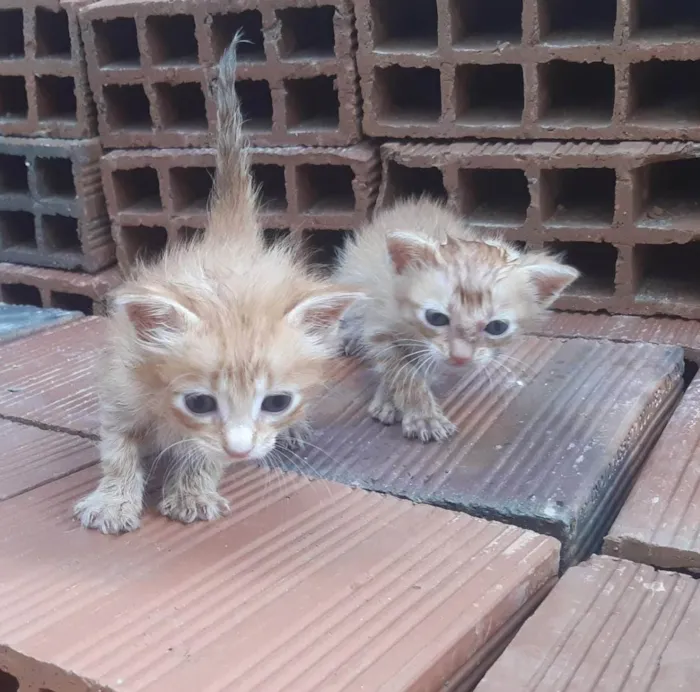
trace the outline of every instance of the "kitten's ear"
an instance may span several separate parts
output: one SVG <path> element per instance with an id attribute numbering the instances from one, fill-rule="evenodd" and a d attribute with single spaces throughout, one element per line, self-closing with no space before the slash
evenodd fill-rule
<path id="1" fill-rule="evenodd" d="M 343 291 L 335 289 L 313 294 L 300 301 L 287 314 L 287 320 L 292 324 L 303 329 L 324 341 L 332 337 L 339 322 L 344 313 L 355 301 L 366 298 L 364 293 L 357 291 Z"/>
<path id="2" fill-rule="evenodd" d="M 142 344 L 147 347 L 158 349 L 168 345 L 176 335 L 180 333 L 187 327 L 197 323 L 199 319 L 196 315 L 173 298 L 155 292 L 145 291 L 126 291 L 116 294 L 113 303 L 115 311 L 122 311 L 128 318 Z"/>
<path id="3" fill-rule="evenodd" d="M 527 273 L 530 284 L 534 287 L 538 303 L 544 307 L 551 305 L 567 287 L 580 277 L 580 272 L 571 266 L 560 263 L 552 258 L 545 257 L 538 261 L 534 261 L 530 264 L 525 264 L 524 269 Z"/>
<path id="4" fill-rule="evenodd" d="M 439 256 L 437 247 L 430 241 L 410 233 L 398 231 L 387 234 L 387 246 L 389 254 L 396 272 L 400 274 L 410 266 L 423 265 L 434 266 L 439 263 Z"/>

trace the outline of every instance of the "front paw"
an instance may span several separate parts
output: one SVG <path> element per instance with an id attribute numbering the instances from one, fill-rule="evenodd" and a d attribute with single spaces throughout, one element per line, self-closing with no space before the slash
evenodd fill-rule
<path id="1" fill-rule="evenodd" d="M 311 435 L 311 430 L 309 425 L 305 424 L 292 425 L 292 426 L 280 434 L 278 440 L 284 446 L 294 451 L 301 451 L 305 446 L 307 441 Z"/>
<path id="2" fill-rule="evenodd" d="M 74 515 L 84 527 L 98 530 L 105 534 L 118 534 L 135 530 L 140 527 L 140 517 L 142 509 L 142 503 L 126 496 L 107 493 L 101 490 L 97 490 L 75 504 Z"/>
<path id="3" fill-rule="evenodd" d="M 393 425 L 401 419 L 401 414 L 391 400 L 381 400 L 379 401 L 373 401 L 368 410 L 371 417 L 385 425 Z"/>
<path id="4" fill-rule="evenodd" d="M 191 493 L 175 492 L 165 497 L 159 505 L 159 510 L 161 514 L 174 520 L 189 524 L 199 520 L 206 521 L 211 521 L 229 513 L 230 506 L 227 500 L 216 492 L 204 493 Z"/>
<path id="5" fill-rule="evenodd" d="M 425 443 L 432 441 L 442 441 L 447 439 L 453 435 L 457 429 L 455 425 L 445 416 L 440 412 L 436 412 L 429 415 L 417 413 L 404 414 L 402 428 L 404 436 L 411 439 L 418 439 Z"/>

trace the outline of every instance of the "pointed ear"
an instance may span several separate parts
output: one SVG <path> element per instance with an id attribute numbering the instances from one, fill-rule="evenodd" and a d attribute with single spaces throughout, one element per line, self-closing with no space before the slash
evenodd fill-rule
<path id="1" fill-rule="evenodd" d="M 551 259 L 544 259 L 540 262 L 527 265 L 524 268 L 527 273 L 530 284 L 534 287 L 538 303 L 544 307 L 551 305 L 567 287 L 580 277 L 580 272 L 572 266 L 561 264 Z"/>
<path id="2" fill-rule="evenodd" d="M 397 231 L 387 235 L 387 246 L 389 254 L 397 274 L 401 273 L 410 266 L 424 265 L 435 266 L 439 263 L 439 256 L 437 247 L 428 240 L 407 232 Z"/>
<path id="3" fill-rule="evenodd" d="M 115 311 L 124 313 L 133 327 L 139 340 L 143 346 L 155 350 L 160 350 L 170 344 L 175 337 L 187 327 L 197 323 L 199 319 L 196 315 L 173 298 L 147 290 L 141 291 L 123 292 L 116 295 L 113 302 Z"/>
<path id="4" fill-rule="evenodd" d="M 324 342 L 332 338 L 340 320 L 344 313 L 355 301 L 366 298 L 364 293 L 357 291 L 343 291 L 335 289 L 325 291 L 321 293 L 315 293 L 299 302 L 288 312 L 286 317 L 289 322 L 315 336 Z"/>

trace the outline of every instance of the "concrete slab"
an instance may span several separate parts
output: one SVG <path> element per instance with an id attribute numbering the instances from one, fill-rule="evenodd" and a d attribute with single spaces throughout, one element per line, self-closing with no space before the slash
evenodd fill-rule
<path id="1" fill-rule="evenodd" d="M 7 342 L 51 326 L 80 317 L 80 313 L 57 309 L 42 309 L 32 306 L 0 304 L 0 342 Z"/>

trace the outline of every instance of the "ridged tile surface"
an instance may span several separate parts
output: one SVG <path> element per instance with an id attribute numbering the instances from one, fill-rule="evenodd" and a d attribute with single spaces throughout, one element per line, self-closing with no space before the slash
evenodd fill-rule
<path id="1" fill-rule="evenodd" d="M 604 553 L 663 568 L 684 569 L 700 572 L 700 380 L 695 379 L 690 385 L 642 470 L 627 500 L 604 542 Z"/>
<path id="2" fill-rule="evenodd" d="M 97 362 L 103 342 L 104 320 L 97 318 L 85 318 L 56 327 L 0 347 L 0 416 L 35 423 L 59 430 L 67 430 L 92 435 L 98 432 L 98 405 L 95 387 L 97 372 Z"/>
<path id="3" fill-rule="evenodd" d="M 233 506 L 227 519 L 187 527 L 150 514 L 136 533 L 113 538 L 80 528 L 70 515 L 73 502 L 94 487 L 98 469 L 90 468 L 0 504 L 0 668 L 17 678 L 23 690 L 153 692 L 181 692 L 432 691 L 456 689 L 475 675 L 554 582 L 558 564 L 558 542 L 518 528 L 292 474 L 275 474 L 244 465 L 227 476 L 222 490 Z"/>
<path id="4" fill-rule="evenodd" d="M 700 629 L 700 598 L 697 581 L 686 575 L 655 571 L 652 567 L 606 557 L 597 557 L 569 570 L 535 613 L 525 624 L 503 654 L 476 688 L 476 692 L 695 692 L 699 689 L 700 661 L 698 654 L 698 633 Z"/>
<path id="5" fill-rule="evenodd" d="M 438 398 L 460 432 L 447 443 L 426 445 L 402 438 L 400 426 L 385 427 L 369 418 L 366 412 L 376 382 L 366 369 L 358 368 L 321 400 L 316 417 L 317 436 L 312 447 L 295 459 L 288 455 L 289 465 L 324 478 L 509 522 L 558 537 L 563 543 L 562 555 L 565 565 L 585 555 L 602 538 L 645 455 L 674 406 L 681 389 L 682 353 L 680 348 L 586 340 L 560 340 L 526 337 L 510 350 L 504 363 L 512 372 L 495 367 L 488 373 L 471 373 L 458 382 L 447 382 Z"/>

